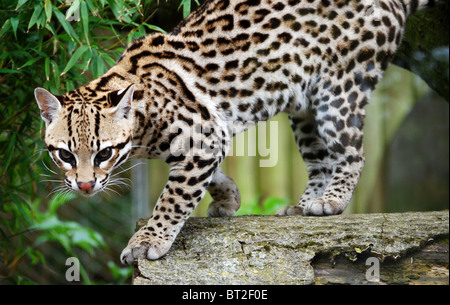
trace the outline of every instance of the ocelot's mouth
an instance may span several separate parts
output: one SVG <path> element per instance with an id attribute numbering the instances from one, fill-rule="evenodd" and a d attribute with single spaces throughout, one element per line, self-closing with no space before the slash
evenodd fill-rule
<path id="1" fill-rule="evenodd" d="M 77 190 L 77 194 L 78 193 L 83 196 L 88 197 L 90 197 L 98 193 L 101 189 L 93 188 L 94 189 L 86 190 Z"/>
<path id="2" fill-rule="evenodd" d="M 96 179 L 87 182 L 83 182 L 77 181 L 77 185 L 74 190 L 75 191 L 79 194 L 85 197 L 91 197 L 98 193 L 99 192 L 105 189 L 109 181 L 109 175 L 106 175 L 106 176 L 103 180 L 99 181 Z"/>
<path id="3" fill-rule="evenodd" d="M 130 188 L 131 179 L 120 177 L 118 175 L 126 170 L 124 170 L 116 174 L 111 175 L 107 173 L 102 180 L 97 179 L 86 182 L 81 182 L 79 181 L 71 183 L 69 179 L 66 178 L 66 186 L 72 191 L 84 197 L 91 197 L 97 194 L 102 192 L 113 193 L 120 195 L 120 191 L 122 191 L 126 188 Z"/>
<path id="4" fill-rule="evenodd" d="M 86 192 L 88 191 L 82 192 L 83 191 L 78 191 L 79 194 L 85 197 L 91 197 L 95 195 L 97 192 L 98 194 L 98 191 Z"/>

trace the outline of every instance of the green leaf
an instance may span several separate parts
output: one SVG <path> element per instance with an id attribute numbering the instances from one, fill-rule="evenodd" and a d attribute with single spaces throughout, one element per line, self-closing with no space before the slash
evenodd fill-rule
<path id="1" fill-rule="evenodd" d="M 17 10 L 24 4 L 30 0 L 19 0 L 15 9 L 16 10 Z"/>
<path id="2" fill-rule="evenodd" d="M 106 71 L 106 67 L 103 60 L 100 56 L 97 56 L 96 65 L 96 74 L 98 74 L 94 77 L 97 78 L 104 74 Z"/>
<path id="3" fill-rule="evenodd" d="M 93 253 L 93 248 L 98 247 L 98 243 L 93 239 L 92 238 L 90 232 L 86 230 L 78 230 L 74 231 L 72 236 L 72 240 L 73 244 L 82 248 L 90 254 L 92 255 Z"/>
<path id="4" fill-rule="evenodd" d="M 53 12 L 63 28 L 64 28 L 65 32 L 69 35 L 72 40 L 72 41 L 76 41 L 79 43 L 80 43 L 78 35 L 76 33 L 73 28 L 70 24 L 65 18 L 64 14 L 63 14 L 58 10 L 56 6 L 53 6 Z"/>
<path id="5" fill-rule="evenodd" d="M 74 194 L 71 193 L 64 196 L 59 196 L 57 195 L 53 196 L 49 204 L 49 208 L 48 213 L 51 215 L 56 215 L 56 212 L 59 207 L 64 204 L 68 202 L 76 197 Z"/>
<path id="6" fill-rule="evenodd" d="M 118 266 L 112 261 L 108 261 L 107 265 L 113 277 L 116 281 L 117 282 L 122 282 L 132 276 L 132 271 L 133 271 L 132 267 L 128 267 L 122 268 Z"/>
<path id="7" fill-rule="evenodd" d="M 51 25 L 52 24 L 46 24 L 45 27 L 53 36 L 56 36 L 56 32 L 55 31 Z"/>
<path id="8" fill-rule="evenodd" d="M 110 67 L 114 66 L 117 60 L 115 59 L 114 59 L 106 53 L 102 52 L 101 55 L 101 56 L 105 61 L 108 65 Z"/>
<path id="9" fill-rule="evenodd" d="M 28 26 L 28 30 L 36 23 L 43 10 L 43 9 L 42 5 L 38 3 L 38 4 L 35 5 L 34 10 L 29 22 Z"/>
<path id="10" fill-rule="evenodd" d="M 29 66 L 33 64 L 42 58 L 40 57 L 36 57 L 29 59 L 26 63 L 22 65 L 19 69 L 21 69 L 25 67 Z"/>
<path id="11" fill-rule="evenodd" d="M 17 30 L 19 22 L 19 18 L 17 17 L 12 17 L 11 19 L 10 17 L 11 27 L 12 27 L 15 38 L 17 39 Z"/>
<path id="12" fill-rule="evenodd" d="M 45 0 L 44 8 L 46 17 L 46 21 L 47 23 L 51 20 L 52 14 L 52 4 L 51 0 Z"/>
<path id="13" fill-rule="evenodd" d="M 161 28 L 157 26 L 148 24 L 144 22 L 143 24 L 142 22 L 143 25 L 152 30 L 158 31 L 162 33 L 167 33 L 166 31 Z"/>
<path id="14" fill-rule="evenodd" d="M 78 60 L 89 48 L 87 45 L 82 45 L 74 52 L 72 56 L 69 60 L 63 71 L 60 76 L 64 75 L 66 73 L 76 64 Z"/>
<path id="15" fill-rule="evenodd" d="M 268 197 L 263 203 L 263 214 L 266 215 L 270 215 L 274 214 L 279 210 L 284 207 L 291 203 L 289 199 L 273 197 Z"/>
<path id="16" fill-rule="evenodd" d="M 35 48 L 33 48 L 29 49 L 36 53 L 40 56 L 45 58 L 46 56 L 47 58 L 48 54 L 39 50 Z"/>
<path id="17" fill-rule="evenodd" d="M 70 7 L 69 8 L 66 12 L 66 16 L 65 19 L 67 20 L 69 19 L 79 12 L 80 2 L 80 0 L 74 0 Z"/>
<path id="18" fill-rule="evenodd" d="M 7 19 L 2 26 L 1 30 L 0 31 L 0 37 L 1 37 L 6 33 L 8 32 L 11 27 L 11 23 L 10 19 Z"/>
<path id="19" fill-rule="evenodd" d="M 31 223 L 32 221 L 29 211 L 31 211 L 31 208 L 28 202 L 23 200 L 19 199 L 15 194 L 11 193 L 10 196 L 14 203 L 15 203 L 15 207 L 20 211 L 20 213 L 24 218 L 27 222 Z M 24 208 L 25 206 L 27 209 L 26 211 Z"/>
<path id="20" fill-rule="evenodd" d="M 53 89 L 52 92 L 56 92 L 61 89 L 60 88 L 61 84 L 60 85 L 61 78 L 59 77 L 60 75 L 60 70 L 59 65 L 54 61 L 52 60 L 50 61 L 53 68 L 53 72 L 51 75 L 54 80 L 51 84 L 50 89 Z"/>
<path id="21" fill-rule="evenodd" d="M 139 37 L 145 37 L 147 34 L 144 26 L 143 25 L 139 25 L 138 27 L 138 31 L 137 32 L 139 35 Z"/>
<path id="22" fill-rule="evenodd" d="M 183 18 L 185 18 L 190 14 L 191 10 L 191 0 L 182 0 L 179 6 L 179 8 L 182 7 L 183 9 Z"/>
<path id="23" fill-rule="evenodd" d="M 94 12 L 97 7 L 97 5 L 94 6 L 94 4 L 92 0 L 87 0 L 83 1 L 86 2 L 88 7 L 91 12 Z M 105 4 L 102 4 L 102 8 L 104 5 Z M 96 1 L 97 3 L 97 0 Z"/>
<path id="24" fill-rule="evenodd" d="M 3 168 L 2 171 L 7 171 L 9 165 L 11 161 L 14 154 L 16 145 L 16 141 L 17 133 L 13 133 L 9 140 L 7 152 L 8 152 L 6 156 L 5 160 L 3 164 Z"/>
<path id="25" fill-rule="evenodd" d="M 261 208 L 260 207 L 258 203 L 259 201 L 260 196 L 255 196 L 252 201 L 248 203 L 244 203 L 235 215 L 237 216 L 244 215 L 258 215 L 262 214 Z"/>
<path id="26" fill-rule="evenodd" d="M 19 73 L 19 71 L 10 69 L 2 68 L 0 69 L 0 73 L 10 74 Z"/>
<path id="27" fill-rule="evenodd" d="M 50 78 L 50 59 L 51 58 L 47 57 L 46 56 L 44 64 L 44 69 L 47 82 Z"/>
<path id="28" fill-rule="evenodd" d="M 90 46 L 89 37 L 89 17 L 88 10 L 86 2 L 83 1 L 81 4 L 81 19 L 83 27 L 84 35 L 88 45 Z"/>
<path id="29" fill-rule="evenodd" d="M 36 224 L 31 226 L 30 229 L 35 230 L 40 230 L 45 231 L 49 230 L 58 229 L 61 227 L 61 221 L 56 217 L 58 216 L 52 216 L 50 217 L 45 219 Z"/>

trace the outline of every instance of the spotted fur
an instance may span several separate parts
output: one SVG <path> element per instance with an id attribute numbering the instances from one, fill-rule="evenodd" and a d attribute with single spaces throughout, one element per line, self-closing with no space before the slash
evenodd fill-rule
<path id="1" fill-rule="evenodd" d="M 170 164 L 170 176 L 147 225 L 134 234 L 121 256 L 123 263 L 131 263 L 137 258 L 158 259 L 168 251 L 184 223 L 208 189 L 214 200 L 208 210 L 208 216 L 231 216 L 240 206 L 239 190 L 230 178 L 221 171 L 219 166 L 227 154 L 233 136 L 260 121 L 266 120 L 281 112 L 288 112 L 297 144 L 308 169 L 309 181 L 298 205 L 283 208 L 278 215 L 326 215 L 343 213 L 358 182 L 364 162 L 362 141 L 363 133 L 364 108 L 372 91 L 391 61 L 401 41 L 407 16 L 420 8 L 431 5 L 435 1 L 415 0 L 380 0 L 377 8 L 373 0 L 208 0 L 169 34 L 153 34 L 132 42 L 112 68 L 102 76 L 58 98 L 40 87 L 35 93 L 46 127 L 45 141 L 54 162 L 66 172 L 67 187 L 86 195 L 92 195 L 106 187 L 112 171 L 130 157 L 159 158 Z"/>

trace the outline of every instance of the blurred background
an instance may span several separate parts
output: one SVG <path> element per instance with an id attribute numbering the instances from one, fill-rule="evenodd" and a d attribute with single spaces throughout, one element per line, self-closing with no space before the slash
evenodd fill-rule
<path id="1" fill-rule="evenodd" d="M 147 0 L 2 0 L 0 4 L 0 284 L 113 284 L 130 283 L 131 268 L 120 265 L 119 256 L 133 232 L 136 220 L 149 215 L 167 180 L 169 167 L 160 160 L 134 160 L 123 166 L 122 177 L 130 179 L 129 185 L 88 199 L 53 191 L 59 186 L 60 172 L 49 159 L 42 140 L 43 125 L 33 94 L 34 87 L 43 86 L 55 94 L 63 94 L 102 74 L 113 65 L 130 41 L 156 31 L 169 31 L 198 5 L 198 1 L 184 0 L 155 1 Z M 420 211 L 449 209 L 449 103 L 434 92 L 416 75 L 392 65 L 374 93 L 367 109 L 364 144 L 366 163 L 361 180 L 346 213 L 366 213 Z M 294 140 L 286 115 L 279 115 L 268 123 L 254 128 L 236 138 L 232 153 L 221 166 L 241 190 L 242 206 L 237 214 L 273 214 L 286 204 L 296 204 L 306 186 L 307 174 Z M 68 267 L 65 263 L 68 257 L 78 257 L 81 267 L 80 282 L 67 282 L 65 275 Z M 211 198 L 208 194 L 194 211 L 193 216 L 204 217 Z M 270 154 L 255 155 L 257 145 L 270 149 Z M 260 162 L 277 159 L 275 166 L 261 167 Z M 447 46 L 447 66 L 441 68 L 448 72 L 448 50 Z"/>

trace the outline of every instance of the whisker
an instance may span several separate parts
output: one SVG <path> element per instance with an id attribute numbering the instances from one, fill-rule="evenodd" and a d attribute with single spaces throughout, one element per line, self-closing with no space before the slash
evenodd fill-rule
<path id="1" fill-rule="evenodd" d="M 109 182 L 109 185 L 122 185 L 129 186 L 129 184 L 124 181 L 120 181 L 112 180 Z"/>
<path id="2" fill-rule="evenodd" d="M 122 186 L 126 187 L 127 189 L 131 189 L 131 186 L 125 183 L 121 182 L 111 182 L 107 185 L 110 186 L 115 186 L 119 187 L 122 192 L 124 191 L 123 187 Z"/>
<path id="3" fill-rule="evenodd" d="M 55 180 L 48 179 L 44 180 L 40 180 L 39 182 L 53 182 L 60 183 L 64 183 L 64 180 Z"/>
<path id="4" fill-rule="evenodd" d="M 63 193 L 65 191 L 71 191 L 71 189 L 67 187 L 68 186 L 64 184 L 64 185 L 59 186 L 52 190 L 48 195 L 48 197 L 49 197 L 54 194 L 57 193 Z M 58 197 L 61 194 L 57 194 Z"/>
<path id="5" fill-rule="evenodd" d="M 132 145 L 131 149 L 132 148 L 150 148 L 148 146 L 138 145 Z"/>
<path id="6" fill-rule="evenodd" d="M 42 163 L 47 170 L 56 175 L 59 175 L 57 173 L 52 170 L 47 166 L 43 160 L 42 159 Z"/>
<path id="7" fill-rule="evenodd" d="M 116 184 L 112 184 L 109 186 L 117 186 L 120 190 L 122 193 L 124 191 L 121 185 Z"/>
<path id="8" fill-rule="evenodd" d="M 115 173 L 112 175 L 111 176 L 112 178 L 117 176 L 118 175 L 131 169 L 139 165 L 146 164 L 145 162 L 140 162 L 138 163 L 133 165 L 117 173 Z"/>
<path id="9" fill-rule="evenodd" d="M 112 198 L 113 196 L 109 191 L 108 189 L 104 188 L 101 190 L 102 195 L 104 195 L 108 197 L 108 198 Z"/>
<path id="10" fill-rule="evenodd" d="M 72 193 L 74 192 L 70 189 L 66 189 L 68 190 L 64 191 L 64 195 L 63 193 L 64 199 L 63 197 L 64 201 L 66 201 L 68 196 Z"/>
<path id="11" fill-rule="evenodd" d="M 62 193 L 62 189 L 54 189 L 54 190 L 50 192 L 47 196 L 48 197 L 50 197 L 54 194 L 56 194 L 57 197 L 61 191 Z"/>
<path id="12" fill-rule="evenodd" d="M 118 181 L 127 183 L 131 183 L 132 181 L 132 180 L 128 178 L 118 177 L 119 178 L 114 177 L 110 179 L 112 180 L 110 181 L 114 181 L 114 182 Z"/>
<path id="13" fill-rule="evenodd" d="M 107 187 L 106 187 L 102 190 L 104 190 L 106 194 L 106 191 L 114 192 L 116 194 L 120 196 L 121 194 L 115 190 L 111 188 L 109 186 Z"/>
<path id="14" fill-rule="evenodd" d="M 40 176 L 47 177 L 53 177 L 53 175 L 44 174 L 40 174 Z"/>
<path id="15" fill-rule="evenodd" d="M 39 149 L 34 152 L 32 156 L 35 157 L 38 155 L 40 155 L 45 152 L 48 152 L 48 149 L 44 148 L 43 149 Z"/>

